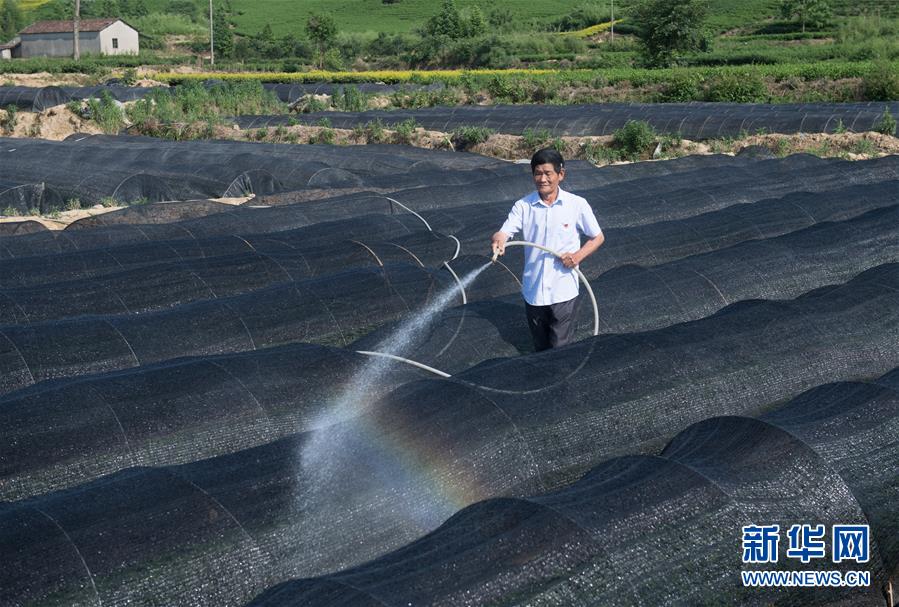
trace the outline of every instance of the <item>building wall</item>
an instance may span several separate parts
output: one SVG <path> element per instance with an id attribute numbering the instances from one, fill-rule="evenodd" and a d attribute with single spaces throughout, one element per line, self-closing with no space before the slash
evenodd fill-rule
<path id="1" fill-rule="evenodd" d="M 100 32 L 100 52 L 105 55 L 132 54 L 138 54 L 139 50 L 139 37 L 138 32 L 123 22 L 119 21 L 114 23 Z M 117 40 L 118 49 L 113 47 L 113 39 Z"/>
<path id="2" fill-rule="evenodd" d="M 0 59 L 10 59 L 12 58 L 12 54 L 11 49 L 3 49 L 1 50 L 0 51 Z"/>
<path id="3" fill-rule="evenodd" d="M 36 57 L 71 57 L 73 53 L 73 33 L 49 33 L 45 34 L 21 34 L 21 49 L 23 58 Z M 80 32 L 80 54 L 99 54 L 101 49 L 100 42 L 100 32 Z"/>

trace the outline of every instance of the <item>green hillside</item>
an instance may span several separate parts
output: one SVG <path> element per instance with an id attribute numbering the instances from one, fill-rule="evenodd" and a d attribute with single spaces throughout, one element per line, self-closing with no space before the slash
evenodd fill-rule
<path id="1" fill-rule="evenodd" d="M 440 2 L 433 0 L 400 0 L 392 4 L 385 4 L 380 0 L 305 0 L 300 3 L 293 0 L 231 0 L 236 14 L 234 20 L 239 32 L 253 33 L 262 29 L 265 24 L 270 24 L 276 35 L 302 31 L 308 15 L 315 13 L 328 13 L 333 17 L 342 31 L 353 32 L 380 32 L 393 33 L 410 32 L 424 23 L 427 18 L 439 10 Z M 584 2 L 577 0 L 544 0 L 540 2 L 528 2 L 520 0 L 496 0 L 489 2 L 474 0 L 456 0 L 456 6 L 460 9 L 476 5 L 486 14 L 493 10 L 507 11 L 517 19 L 550 19 L 566 14 Z"/>

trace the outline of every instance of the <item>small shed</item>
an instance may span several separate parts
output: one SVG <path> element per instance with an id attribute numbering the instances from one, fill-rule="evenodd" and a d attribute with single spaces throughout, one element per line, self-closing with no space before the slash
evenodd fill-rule
<path id="1" fill-rule="evenodd" d="M 139 34 L 137 30 L 118 18 L 105 18 L 103 19 L 85 19 L 79 21 L 79 45 L 81 54 L 113 55 L 126 54 L 139 54 Z M 24 58 L 33 57 L 67 57 L 72 55 L 74 43 L 74 23 L 70 20 L 62 21 L 40 21 L 32 24 L 19 33 L 21 41 L 19 55 Z"/>
<path id="2" fill-rule="evenodd" d="M 11 59 L 14 57 L 18 56 L 19 44 L 18 39 L 6 44 L 0 44 L 0 60 Z"/>

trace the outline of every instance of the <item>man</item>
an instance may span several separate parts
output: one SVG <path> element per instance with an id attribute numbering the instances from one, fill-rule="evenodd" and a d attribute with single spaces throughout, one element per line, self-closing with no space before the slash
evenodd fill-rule
<path id="1" fill-rule="evenodd" d="M 515 202 L 505 223 L 492 237 L 493 254 L 503 255 L 506 242 L 520 230 L 523 240 L 544 246 L 561 254 L 561 259 L 534 247 L 526 247 L 522 291 L 526 304 L 527 319 L 536 351 L 565 345 L 573 341 L 579 289 L 579 280 L 573 269 L 603 244 L 604 236 L 591 208 L 585 199 L 562 190 L 559 185 L 565 178 L 564 162 L 560 153 L 550 147 L 536 152 L 530 161 L 536 191 Z M 581 247 L 580 234 L 584 234 L 588 239 Z"/>

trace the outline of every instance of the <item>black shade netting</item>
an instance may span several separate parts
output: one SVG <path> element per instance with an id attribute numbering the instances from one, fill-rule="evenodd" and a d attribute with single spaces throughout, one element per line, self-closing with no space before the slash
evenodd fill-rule
<path id="1" fill-rule="evenodd" d="M 95 85 L 97 86 L 73 87 L 61 87 L 64 92 L 72 99 L 79 100 L 83 100 L 95 98 L 102 98 L 105 94 L 118 101 L 124 103 L 142 99 L 151 93 L 157 90 L 165 90 L 165 87 L 146 87 L 130 86 L 108 85 Z"/>
<path id="2" fill-rule="evenodd" d="M 41 222 L 33 220 L 23 220 L 19 221 L 0 222 L 0 235 L 7 236 L 30 234 L 46 231 L 48 228 Z"/>
<path id="3" fill-rule="evenodd" d="M 0 86 L 0 106 L 4 109 L 10 106 L 14 106 L 22 110 L 40 112 L 66 103 L 72 99 L 64 89 L 56 86 L 38 87 L 14 86 Z"/>
<path id="4" fill-rule="evenodd" d="M 746 165 L 684 171 L 577 191 L 594 206 L 602 227 L 620 227 L 682 218 L 740 203 L 750 202 L 798 191 L 820 192 L 856 184 L 868 184 L 897 179 L 898 158 L 890 157 L 866 162 L 826 161 L 813 157 L 799 155 L 780 160 L 755 161 Z M 77 235 L 68 230 L 62 235 L 16 239 L 0 238 L 0 254 L 10 257 L 46 252 L 93 248 L 149 238 L 176 238 L 176 231 L 202 237 L 226 234 L 249 234 L 285 230 L 321 221 L 328 221 L 376 212 L 396 213 L 469 206 L 490 196 L 479 196 L 476 188 L 469 190 L 447 186 L 432 188 L 414 188 L 390 194 L 356 194 L 269 209 L 231 209 L 210 216 L 163 226 L 117 226 L 118 229 L 80 230 Z M 526 191 L 529 185 L 514 177 L 516 195 L 510 196 L 512 185 L 497 179 L 495 199 L 496 217 L 490 224 L 500 224 L 513 200 Z M 704 190 L 695 185 L 701 178 Z M 454 232 L 442 227 L 434 227 L 448 233 Z M 436 196 L 442 188 L 446 196 Z"/>
<path id="5" fill-rule="evenodd" d="M 747 415 L 828 381 L 877 376 L 899 365 L 897 309 L 899 269 L 895 264 L 874 269 L 851 281 L 786 302 L 749 302 L 733 306 L 710 318 L 637 335 L 601 337 L 553 352 L 484 364 L 452 379 L 410 382 L 342 423 L 244 451 L 175 467 L 131 469 L 72 489 L 5 505 L 0 514 L 0 548 L 13 564 L 2 572 L 5 600 L 79 603 L 140 601 L 149 596 L 167 604 L 242 604 L 269 586 L 289 578 L 320 574 L 358 564 L 423 536 L 464 506 L 492 497 L 529 495 L 563 488 L 609 457 L 656 451 L 676 432 L 713 415 Z M 839 477 L 806 465 L 815 455 L 796 440 L 782 452 L 809 456 L 795 465 L 823 488 L 839 487 Z M 766 459 L 756 473 L 784 477 Z M 741 499 L 760 487 L 735 488 L 733 493 Z M 816 515 L 803 509 L 809 500 L 798 499 L 795 514 Z M 832 500 L 815 503 L 847 505 L 834 490 Z M 710 501 L 692 497 L 693 512 Z M 684 490 L 690 485 L 680 480 L 670 486 Z M 663 492 L 646 491 L 647 503 Z M 649 537 L 644 528 L 630 533 Z"/>
<path id="6" fill-rule="evenodd" d="M 325 118 L 336 128 L 349 129 L 379 120 L 389 127 L 410 120 L 429 130 L 451 132 L 461 127 L 484 127 L 499 133 L 521 135 L 526 131 L 546 131 L 552 136 L 596 136 L 611 135 L 630 121 L 647 121 L 656 131 L 696 140 L 739 136 L 746 133 L 832 133 L 842 129 L 855 132 L 871 131 L 882 121 L 884 113 L 899 114 L 899 102 L 795 104 L 687 103 L 647 104 L 643 103 L 615 103 L 551 106 L 551 110 L 542 105 L 513 105 L 437 107 L 405 110 L 372 110 L 361 112 L 315 112 L 291 118 L 285 116 L 241 116 L 234 121 L 243 128 L 261 128 L 287 124 L 292 118 L 313 126 Z"/>
<path id="7" fill-rule="evenodd" d="M 288 280 L 297 280 L 365 265 L 381 265 L 397 261 L 435 266 L 456 256 L 457 242 L 427 231 L 378 243 L 361 238 L 320 248 L 302 248 L 303 236 L 298 233 L 277 233 L 272 242 L 251 237 L 228 241 L 248 252 L 231 256 L 183 260 L 183 255 L 170 243 L 114 249 L 82 259 L 25 259 L 9 265 L 4 273 L 33 279 L 50 265 L 40 287 L 0 290 L 0 321 L 4 324 L 34 322 L 83 314 L 113 314 L 149 311 L 204 298 L 229 296 Z M 838 269 L 819 262 L 829 253 L 825 250 L 812 257 L 816 240 L 823 246 L 842 246 L 855 274 L 872 255 L 879 263 L 895 260 L 889 256 L 893 239 L 891 213 L 887 210 L 858 225 L 849 222 L 844 232 L 813 231 L 801 238 L 774 241 L 775 246 L 762 249 L 751 245 L 716 255 L 710 271 L 708 257 L 697 260 L 700 268 L 666 265 L 640 278 L 641 269 L 632 269 L 595 285 L 603 300 L 604 332 L 631 329 L 631 325 L 616 321 L 618 303 L 647 300 L 647 296 L 636 295 L 635 285 L 644 284 L 667 309 L 688 310 L 688 319 L 709 307 L 692 305 L 693 299 L 708 300 L 708 291 L 716 289 L 721 305 L 743 298 L 747 291 L 734 290 L 728 283 L 740 279 L 753 296 L 775 297 L 784 294 L 762 272 L 789 269 L 781 283 L 803 272 L 803 260 L 828 280 Z M 815 222 L 814 212 L 824 218 L 852 215 L 872 206 L 899 199 L 899 190 L 894 182 L 840 189 L 820 196 L 804 195 L 734 207 L 684 220 L 607 231 L 607 237 L 612 243 L 581 267 L 589 278 L 626 263 L 651 263 L 707 251 L 714 247 Z M 464 240 L 471 250 L 483 250 L 494 227 L 478 212 L 468 224 L 481 227 L 476 237 Z M 665 319 L 664 314 L 651 314 L 641 306 L 640 328 L 648 328 Z M 142 264 L 174 258 L 178 260 L 102 275 L 102 268 L 113 270 L 128 267 L 127 258 Z M 787 286 L 799 291 L 823 284 L 811 276 Z M 50 278 L 73 266 L 68 283 L 48 284 Z M 503 262 L 518 272 L 520 251 Z M 733 270 L 719 269 L 737 258 Z M 465 233 L 475 231 L 456 221 Z M 669 272 L 662 283 L 653 279 Z M 634 308 L 621 304 L 631 315 Z M 740 265 L 752 264 L 750 271 Z"/>
<path id="8" fill-rule="evenodd" d="M 730 304 L 747 299 L 786 299 L 825 285 L 844 282 L 862 271 L 881 264 L 899 261 L 899 207 L 893 206 L 874 210 L 852 219 L 821 223 L 777 237 L 747 241 L 715 251 L 699 254 L 649 267 L 622 266 L 589 281 L 598 303 L 600 333 L 622 333 L 655 329 L 708 316 Z M 447 310 L 434 319 L 403 352 L 393 352 L 453 374 L 489 358 L 515 355 L 533 351 L 526 325 L 524 301 L 519 294 Z M 577 317 L 579 337 L 593 335 L 595 312 L 585 288 L 581 286 Z M 358 340 L 353 347 L 365 350 L 393 329 L 388 325 Z"/>
<path id="9" fill-rule="evenodd" d="M 129 229 L 118 226 L 113 230 L 98 228 L 84 231 L 83 235 L 96 237 L 91 241 L 86 238 L 72 239 L 73 232 L 32 238 L 27 246 L 33 255 L 6 259 L 0 265 L 0 287 L 11 288 L 98 277 L 125 270 L 171 262 L 196 260 L 200 261 L 220 257 L 252 253 L 272 255 L 329 247 L 335 250 L 352 240 L 375 242 L 410 237 L 426 229 L 419 218 L 407 213 L 399 215 L 366 215 L 357 219 L 318 223 L 310 226 L 266 234 L 238 236 L 193 237 L 192 233 L 179 226 L 156 228 L 145 225 Z M 117 241 L 119 234 L 129 236 L 131 230 L 149 235 L 142 242 L 129 239 L 122 243 Z M 46 245 L 52 252 L 39 255 L 41 245 Z M 72 251 L 56 252 L 71 245 Z M 170 238 L 154 239 L 150 236 L 166 236 Z M 88 246 L 78 250 L 77 245 Z M 0 256 L 4 250 L 0 243 Z"/>
<path id="10" fill-rule="evenodd" d="M 229 203 L 212 200 L 191 200 L 189 201 L 168 201 L 134 205 L 111 211 L 94 215 L 77 220 L 68 225 L 65 229 L 70 230 L 127 224 L 161 224 L 181 221 L 203 217 L 228 210 L 233 207 Z"/>
<path id="11" fill-rule="evenodd" d="M 12 216 L 23 215 L 29 215 L 37 213 L 46 213 L 53 209 L 62 208 L 63 198 L 59 192 L 43 183 L 25 183 L 15 180 L 9 180 L 4 176 L 0 176 L 0 215 Z M 7 237 L 10 234 L 2 234 Z"/>
<path id="12" fill-rule="evenodd" d="M 392 84 L 362 82 L 351 84 L 346 84 L 322 82 L 314 83 L 264 83 L 262 87 L 275 94 L 282 102 L 293 104 L 310 95 L 326 95 L 330 96 L 341 95 L 351 89 L 366 95 L 386 95 L 396 93 L 401 93 L 425 91 L 437 91 L 445 88 L 443 83 L 433 83 L 425 85 L 411 84 L 390 85 Z"/>
<path id="13" fill-rule="evenodd" d="M 264 194 L 307 185 L 324 169 L 349 167 L 363 175 L 409 170 L 421 159 L 442 161 L 445 168 L 478 168 L 493 165 L 499 161 L 469 154 L 452 156 L 445 152 L 427 151 L 404 154 L 367 149 L 369 146 L 343 147 L 339 150 L 321 150 L 319 146 L 295 146 L 218 141 L 168 142 L 147 138 L 88 137 L 60 142 L 0 138 L 0 148 L 4 153 L 4 176 L 21 183 L 45 183 L 66 198 L 94 203 L 108 197 L 126 203 L 143 200 L 156 201 L 245 196 L 251 193 Z"/>
<path id="14" fill-rule="evenodd" d="M 431 232 L 422 232 L 404 237 L 399 237 L 385 242 L 354 240 L 323 247 L 281 251 L 270 253 L 256 249 L 239 254 L 161 263 L 102 276 L 16 289 L 0 289 L 0 325 L 21 324 L 93 314 L 98 315 L 134 314 L 182 306 L 196 301 L 240 295 L 275 285 L 339 273 L 352 268 L 377 267 L 399 263 L 435 268 L 454 258 L 459 244 L 454 240 Z"/>
<path id="15" fill-rule="evenodd" d="M 434 532 L 409 545 L 357 568 L 315 579 L 291 581 L 271 589 L 249 604 L 255 607 L 314 605 L 503 605 L 510 604 L 575 605 L 693 604 L 882 605 L 880 593 L 899 553 L 894 511 L 899 492 L 896 473 L 884 464 L 899 457 L 899 392 L 882 385 L 846 382 L 814 388 L 757 419 L 742 417 L 714 417 L 694 424 L 676 436 L 660 457 L 624 456 L 599 465 L 574 484 L 557 492 L 524 498 L 486 500 L 462 510 Z M 873 537 L 869 562 L 834 565 L 829 557 L 804 564 L 787 556 L 786 529 L 803 522 L 826 526 L 829 535 L 832 524 L 870 524 Z M 857 589 L 825 588 L 760 589 L 742 587 L 740 570 L 873 571 L 871 586 Z M 762 566 L 741 563 L 743 525 L 778 524 L 784 535 L 776 563 Z"/>
<path id="16" fill-rule="evenodd" d="M 7 258 L 85 251 L 123 245 L 166 240 L 194 240 L 226 236 L 264 234 L 286 231 L 316 224 L 335 222 L 348 217 L 365 217 L 373 214 L 406 215 L 415 220 L 406 223 L 424 226 L 420 219 L 382 197 L 355 197 L 345 201 L 349 204 L 335 204 L 331 201 L 319 201 L 283 208 L 262 208 L 230 207 L 217 213 L 199 218 L 163 224 L 123 224 L 85 229 L 64 230 L 34 237 L 0 238 L 0 254 Z M 320 226 L 323 236 L 311 236 L 312 241 L 337 240 L 339 225 Z"/>
<path id="17" fill-rule="evenodd" d="M 208 355 L 250 350 L 301 341 L 333 345 L 345 345 L 387 321 L 416 314 L 444 293 L 460 299 L 455 281 L 447 270 L 429 270 L 416 266 L 395 264 L 390 266 L 350 270 L 321 278 L 282 284 L 240 295 L 200 301 L 168 310 L 128 316 L 91 316 L 26 325 L 8 325 L 0 328 L 0 393 L 5 393 L 48 379 L 71 377 L 150 364 L 178 357 Z M 491 297 L 493 288 L 507 293 L 516 279 L 507 269 L 496 266 L 486 269 L 496 276 L 471 296 Z"/>
<path id="18" fill-rule="evenodd" d="M 343 350 L 304 343 L 238 354 L 184 359 L 69 382 L 47 383 L 21 391 L 0 402 L 0 419 L 6 438 L 0 447 L 0 500 L 11 501 L 77 485 L 124 468 L 184 463 L 249 448 L 330 423 L 340 416 L 335 409 L 365 406 L 352 400 L 353 380 L 361 374 L 377 372 L 378 381 L 367 385 L 365 398 L 375 400 L 399 385 L 427 374 L 424 370 Z"/>

